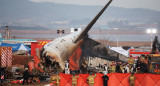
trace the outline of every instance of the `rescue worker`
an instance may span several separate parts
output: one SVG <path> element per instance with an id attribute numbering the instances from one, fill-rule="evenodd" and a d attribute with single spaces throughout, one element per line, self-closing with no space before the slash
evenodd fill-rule
<path id="1" fill-rule="evenodd" d="M 120 65 L 119 61 L 116 65 L 115 71 L 117 72 L 115 73 L 122 73 L 120 66 Z"/>
<path id="2" fill-rule="evenodd" d="M 87 81 L 89 85 L 90 86 L 94 86 L 94 79 L 96 76 L 96 74 L 94 75 L 93 76 L 91 71 L 90 74 L 87 79 Z"/>
<path id="3" fill-rule="evenodd" d="M 73 74 L 71 78 L 72 78 L 72 86 L 77 86 L 77 78 L 80 76 L 76 76 L 74 71 Z"/>
<path id="4" fill-rule="evenodd" d="M 135 78 L 136 80 L 134 73 L 132 73 L 129 77 L 129 82 L 130 86 L 135 86 Z"/>
<path id="5" fill-rule="evenodd" d="M 109 73 L 112 73 L 112 64 L 110 64 L 110 66 L 108 70 L 109 70 Z"/>
<path id="6" fill-rule="evenodd" d="M 102 76 L 103 80 L 103 86 L 108 86 L 108 82 L 109 78 L 107 75 L 107 73 L 104 73 L 104 76 Z"/>
<path id="7" fill-rule="evenodd" d="M 129 73 L 130 72 L 129 65 L 128 63 L 125 67 L 125 73 Z"/>
<path id="8" fill-rule="evenodd" d="M 116 66 L 114 65 L 112 65 L 111 68 L 111 73 L 115 73 Z"/>
<path id="9" fill-rule="evenodd" d="M 131 74 L 131 67 L 133 66 L 134 62 L 134 58 L 132 56 L 131 54 L 128 60 L 129 68 L 130 71 L 129 71 Z"/>
<path id="10" fill-rule="evenodd" d="M 137 71 L 136 64 L 134 64 L 131 69 L 131 72 L 136 73 Z"/>
<path id="11" fill-rule="evenodd" d="M 53 74 L 51 74 L 49 82 L 52 83 L 56 82 L 55 81 L 55 75 Z"/>
<path id="12" fill-rule="evenodd" d="M 108 73 L 108 66 L 105 62 L 103 68 L 103 73 L 106 74 Z"/>
<path id="13" fill-rule="evenodd" d="M 139 59 L 136 64 L 137 72 L 137 73 L 141 73 L 141 61 Z"/>
<path id="14" fill-rule="evenodd" d="M 87 68 L 87 62 L 84 56 L 82 59 L 82 66 L 85 68 Z"/>
<path id="15" fill-rule="evenodd" d="M 59 86 L 60 81 L 60 77 L 58 73 L 58 71 L 55 75 L 53 74 L 50 78 L 50 83 L 55 83 L 57 85 L 55 86 Z"/>
<path id="16" fill-rule="evenodd" d="M 69 66 L 69 62 L 67 60 L 65 63 L 65 74 L 70 74 Z"/>
<path id="17" fill-rule="evenodd" d="M 112 61 L 112 65 L 116 65 L 116 62 L 114 61 Z"/>
<path id="18" fill-rule="evenodd" d="M 122 63 L 120 61 L 119 65 L 120 63 L 120 68 L 122 73 L 124 73 L 123 69 L 124 71 Z"/>
<path id="19" fill-rule="evenodd" d="M 28 69 L 29 68 L 25 68 L 25 71 L 23 73 L 23 80 L 22 84 L 23 86 L 26 80 L 27 86 L 28 84 L 29 74 Z"/>

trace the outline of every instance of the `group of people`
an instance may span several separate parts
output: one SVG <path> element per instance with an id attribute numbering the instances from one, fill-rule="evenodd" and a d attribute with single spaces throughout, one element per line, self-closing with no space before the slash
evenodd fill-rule
<path id="1" fill-rule="evenodd" d="M 54 86 L 59 86 L 60 80 L 61 79 L 58 73 L 57 71 L 57 73 L 52 75 L 50 78 L 50 83 L 54 83 L 56 85 Z M 87 82 L 89 85 L 90 86 L 94 86 L 95 80 L 94 82 L 94 78 L 96 78 L 96 74 L 94 75 L 91 71 L 90 74 L 87 78 Z M 71 77 L 72 81 L 72 86 L 77 86 L 77 79 L 80 77 L 74 73 L 76 72 L 73 72 Z M 135 77 L 134 73 L 130 73 L 132 74 L 129 76 L 129 82 L 130 86 L 135 86 L 135 81 L 136 77 Z M 102 76 L 103 82 L 103 86 L 108 86 L 108 82 L 109 78 L 106 73 L 105 75 L 104 73 L 104 76 Z"/>
<path id="2" fill-rule="evenodd" d="M 57 73 L 52 75 L 50 78 L 50 83 L 53 83 L 57 86 L 59 86 L 60 80 L 61 79 L 58 73 L 57 71 Z M 90 74 L 87 78 L 87 82 L 89 85 L 90 86 L 94 86 L 94 82 L 95 84 L 94 80 L 95 76 L 96 78 L 96 74 L 94 75 L 91 71 Z M 77 79 L 79 76 L 74 73 L 76 72 L 73 72 L 71 77 L 72 81 L 72 86 L 77 86 Z M 108 82 L 109 78 L 107 75 L 108 74 L 103 74 L 105 75 L 101 78 L 103 78 L 103 82 L 104 86 L 108 86 Z"/>
<path id="3" fill-rule="evenodd" d="M 130 57 L 127 63 L 124 63 L 112 61 L 110 64 L 104 63 L 104 65 L 99 65 L 99 70 L 100 68 L 99 72 L 104 74 L 104 76 L 102 77 L 104 81 L 104 86 L 107 86 L 107 82 L 109 79 L 110 78 L 106 75 L 109 73 L 132 73 L 132 75 L 130 81 L 133 82 L 135 80 L 134 73 L 144 73 L 148 72 L 147 69 L 147 68 L 146 64 L 139 60 L 138 60 L 136 64 L 135 65 L 135 60 L 131 57 Z M 77 82 L 77 79 L 78 77 L 75 72 L 70 71 L 69 66 L 69 62 L 67 61 L 66 60 L 64 72 L 65 74 L 69 74 L 72 73 L 72 86 L 76 86 Z M 52 82 L 56 83 L 56 86 L 60 86 L 59 85 L 60 76 L 58 75 L 58 71 L 56 74 L 51 75 L 50 80 L 51 83 L 54 83 Z M 89 78 L 88 76 L 87 81 L 89 85 L 89 86 L 93 86 L 94 82 L 94 78 L 97 76 L 92 74 L 94 72 L 92 71 L 88 72 L 90 73 Z M 28 81 L 29 75 L 28 68 L 25 68 L 25 70 L 23 74 L 23 83 L 21 84 L 24 84 L 24 82 L 27 82 L 28 85 Z"/>
<path id="4" fill-rule="evenodd" d="M 139 59 L 135 62 L 134 58 L 131 56 L 128 60 L 128 62 L 121 64 L 123 63 L 119 62 L 112 61 L 111 64 L 104 63 L 104 65 L 99 65 L 100 71 L 98 72 L 102 72 L 105 73 L 103 72 L 108 73 L 148 73 L 147 64 L 146 62 L 148 61 L 141 61 L 141 58 L 137 58 Z"/>

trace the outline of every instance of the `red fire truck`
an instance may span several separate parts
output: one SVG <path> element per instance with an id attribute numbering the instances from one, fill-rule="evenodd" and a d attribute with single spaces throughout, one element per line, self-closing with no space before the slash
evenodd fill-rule
<path id="1" fill-rule="evenodd" d="M 140 61 L 141 61 L 147 64 L 147 66 L 150 74 L 151 73 L 156 74 L 160 74 L 160 54 L 151 54 L 151 50 L 148 50 L 144 49 L 146 50 L 138 49 L 130 49 L 130 50 L 129 54 L 133 56 L 132 57 L 136 60 L 134 61 L 138 60 L 139 57 Z"/>

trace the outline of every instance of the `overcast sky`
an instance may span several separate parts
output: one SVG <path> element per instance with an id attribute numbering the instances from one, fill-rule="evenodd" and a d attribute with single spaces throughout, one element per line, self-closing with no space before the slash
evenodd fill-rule
<path id="1" fill-rule="evenodd" d="M 155 10 L 160 11 L 160 0 L 113 0 L 112 4 L 110 5 L 113 6 L 119 7 L 130 8 L 145 8 Z M 39 2 L 53 2 L 67 4 L 72 4 L 87 5 L 103 5 L 108 1 L 110 0 L 32 0 L 30 1 Z"/>

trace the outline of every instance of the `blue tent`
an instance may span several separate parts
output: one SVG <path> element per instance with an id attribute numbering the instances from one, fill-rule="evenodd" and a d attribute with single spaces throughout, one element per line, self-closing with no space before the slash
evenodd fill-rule
<path id="1" fill-rule="evenodd" d="M 18 44 L 13 44 L 5 43 L 1 43 L 1 46 L 4 47 L 4 46 L 7 47 L 12 47 L 12 52 L 14 52 L 20 50 L 24 50 L 30 52 L 31 50 L 32 49 L 22 43 Z"/>

